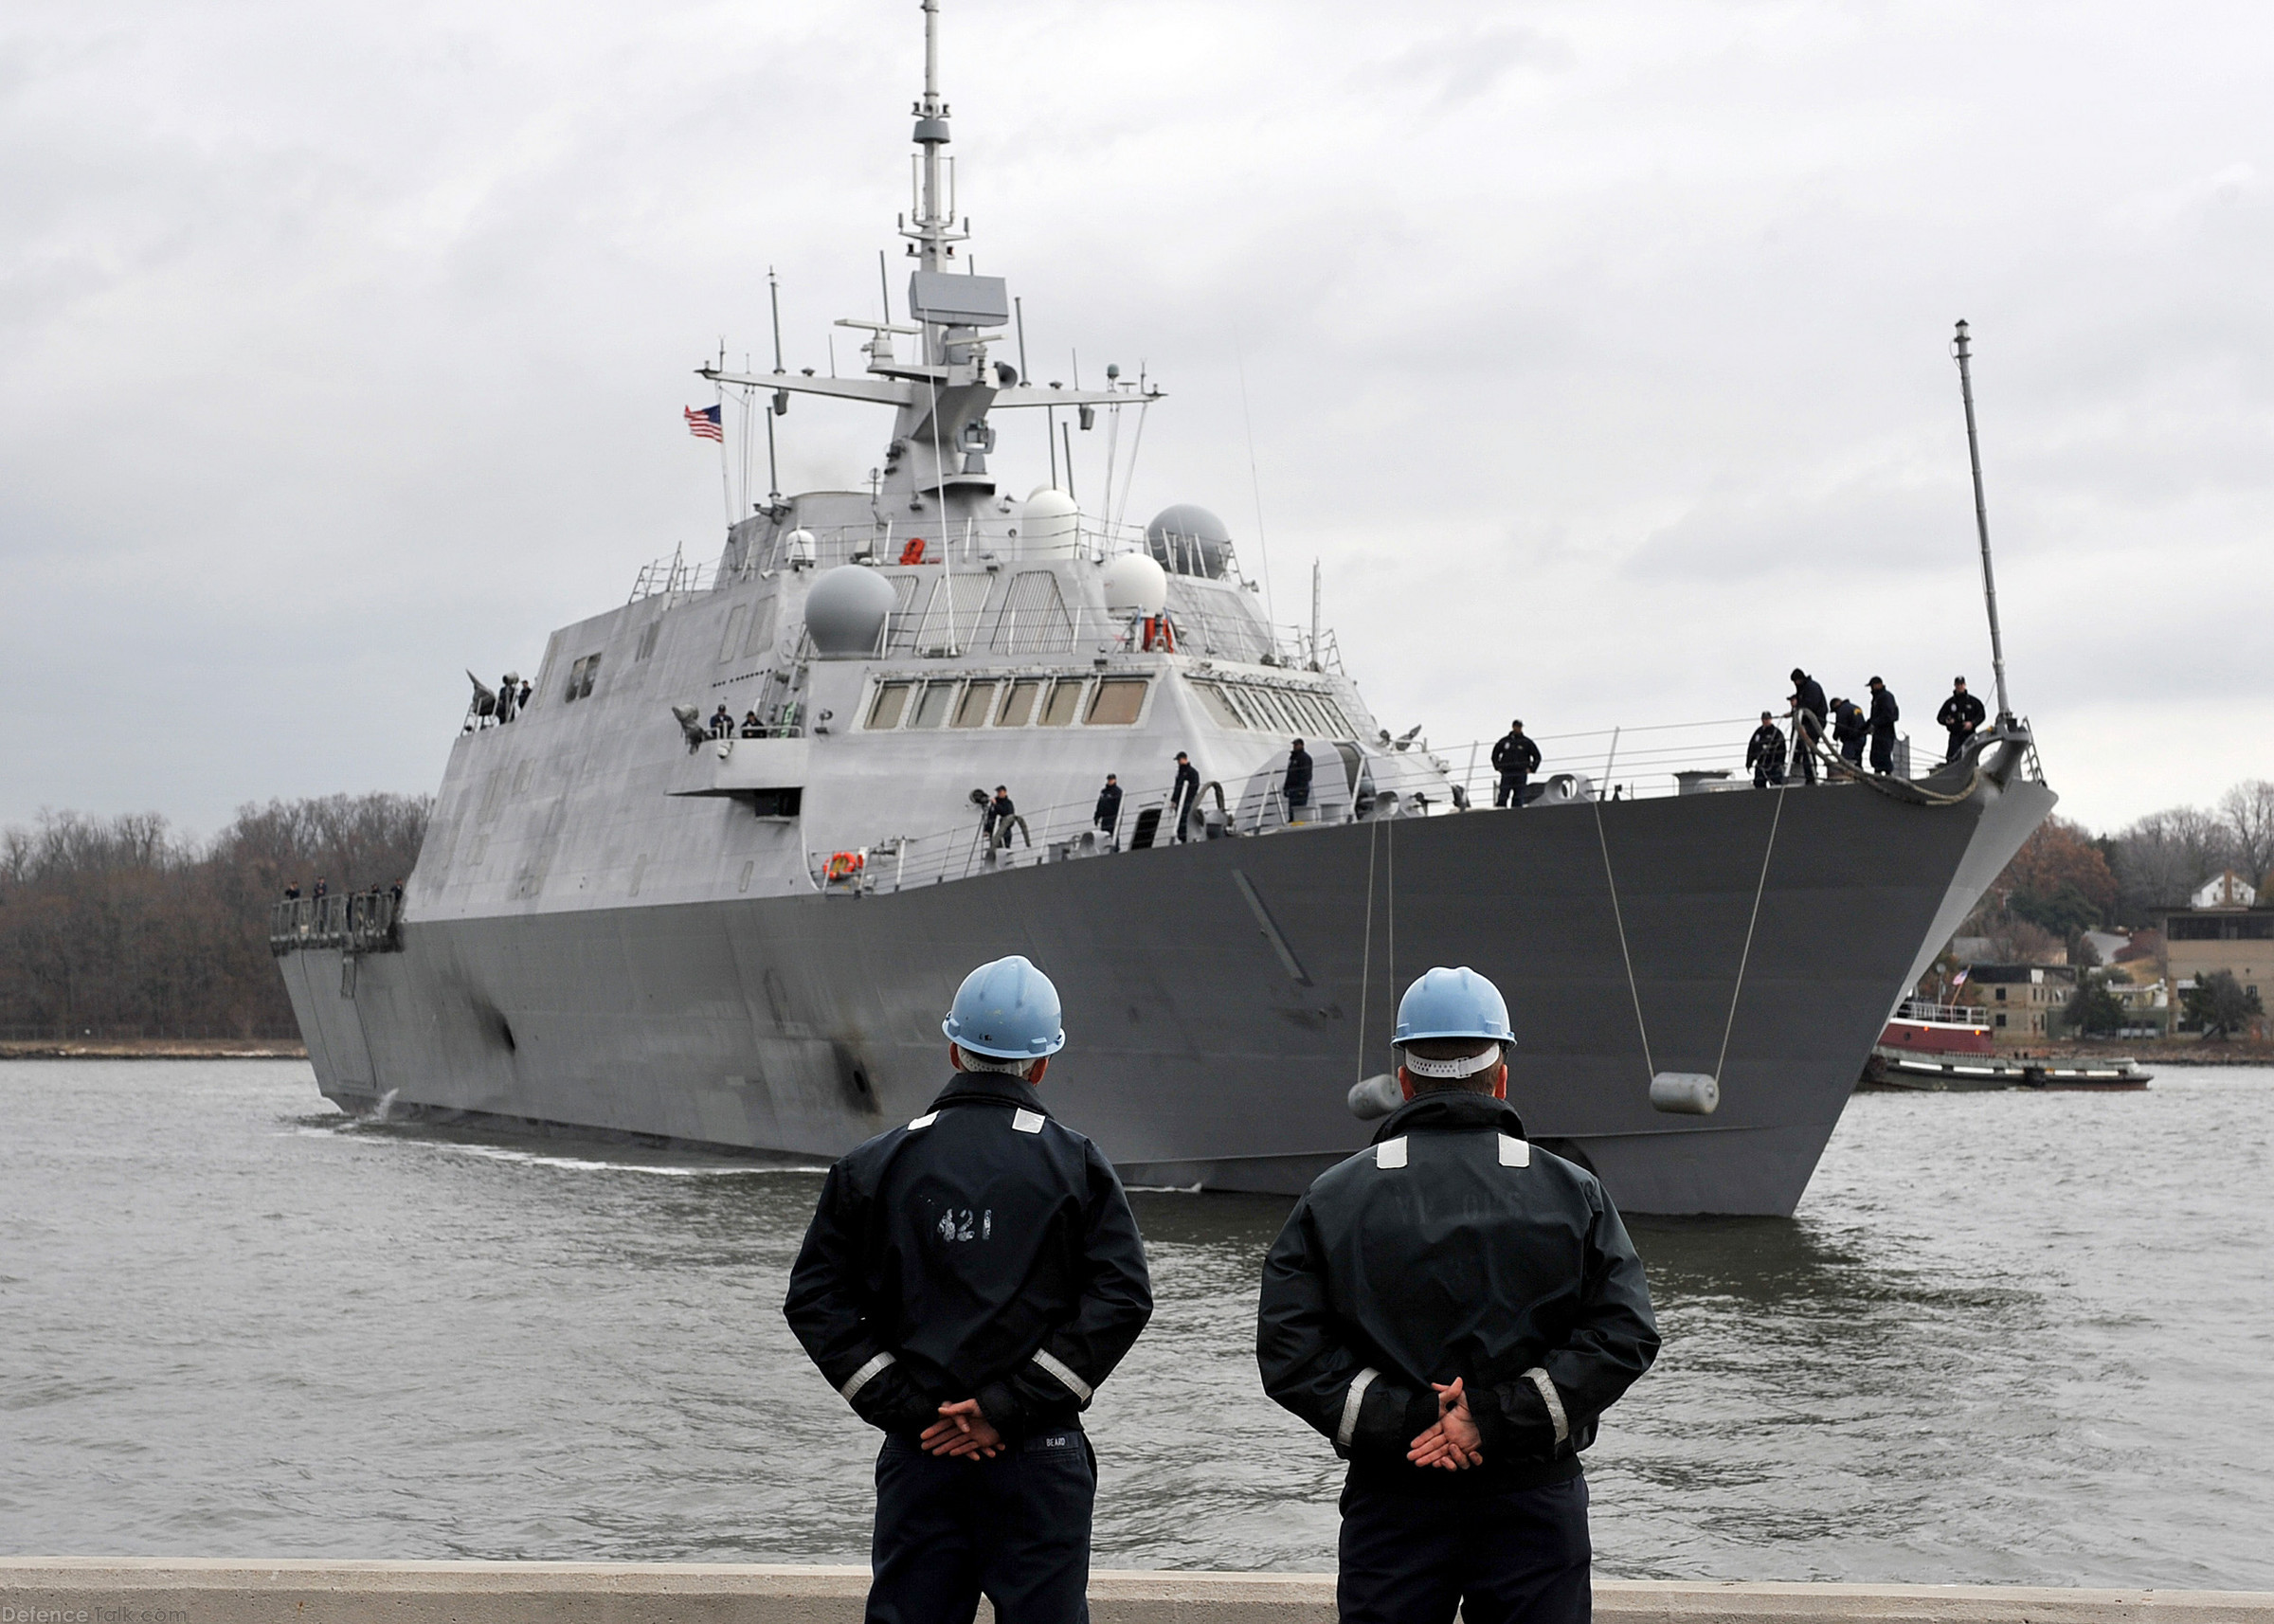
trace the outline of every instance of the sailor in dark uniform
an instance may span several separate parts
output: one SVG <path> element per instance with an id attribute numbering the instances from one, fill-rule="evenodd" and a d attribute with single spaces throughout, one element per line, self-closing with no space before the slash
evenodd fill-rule
<path id="1" fill-rule="evenodd" d="M 1870 761 L 1873 771 L 1882 775 L 1892 774 L 1896 722 L 1900 719 L 1900 710 L 1893 695 L 1879 677 L 1874 676 L 1868 684 L 1872 696 L 1868 723 L 1870 741 Z"/>
<path id="2" fill-rule="evenodd" d="M 1813 785 L 1816 781 L 1814 751 L 1825 735 L 1829 708 L 1823 686 L 1801 669 L 1796 666 L 1791 673 L 1794 691 L 1787 709 L 1794 717 L 1796 731 L 1794 742 L 1795 764 L 1802 783 Z"/>
<path id="3" fill-rule="evenodd" d="M 1985 719 L 1986 712 L 1981 700 L 1968 692 L 1964 676 L 1954 678 L 1954 691 L 1938 712 L 1937 722 L 1947 730 L 1948 739 L 1945 761 L 1954 761 Z"/>
<path id="4" fill-rule="evenodd" d="M 1170 793 L 1170 806 L 1175 824 L 1175 840 L 1182 843 L 1190 839 L 1190 821 L 1195 811 L 1200 785 L 1200 776 L 1189 761 L 1186 752 L 1181 751 L 1176 754 L 1176 767 Z"/>
<path id="5" fill-rule="evenodd" d="M 1864 746 L 1868 731 L 1868 723 L 1864 711 L 1847 698 L 1834 698 L 1832 708 L 1833 739 L 1837 742 L 1842 759 L 1854 766 L 1862 766 Z"/>
<path id="6" fill-rule="evenodd" d="M 1590 1615 L 1590 1550 L 1580 1452 L 1594 1440 L 1598 1417 L 1651 1363 L 1659 1344 L 1642 1268 L 1613 1204 L 1592 1174 L 1530 1144 L 1505 1091 L 1511 1033 L 1500 993 L 1473 970 L 1434 968 L 1406 990 L 1398 1017 L 1399 1081 L 1409 1102 L 1383 1121 L 1371 1148 L 1323 1174 L 1296 1207 L 1267 1257 L 1259 1305 L 1257 1358 L 1269 1395 L 1326 1435 L 1350 1465 L 1343 1494 L 1338 1605 L 1343 1624 L 1451 1624 L 1457 1605 L 1466 1624 L 1580 1624 Z"/>
<path id="7" fill-rule="evenodd" d="M 1760 724 L 1749 740 L 1744 765 L 1752 770 L 1755 786 L 1760 788 L 1783 785 L 1786 749 L 1784 735 L 1774 720 L 1772 713 L 1764 711 L 1760 715 Z"/>
<path id="8" fill-rule="evenodd" d="M 829 1171 L 783 1308 L 801 1344 L 858 1415 L 886 1433 L 879 1458 L 868 1624 L 969 1624 L 982 1593 L 1002 1624 L 1076 1624 L 1084 1619 L 1096 1465 L 1078 1416 L 1145 1327 L 1152 1305 L 1142 1242 L 1117 1175 L 1094 1145 L 1053 1120 L 1037 1088 L 1064 1039 L 1056 988 L 1027 959 L 1014 956 L 981 966 L 966 979 L 943 1025 L 956 1076 L 923 1115 L 850 1151 Z"/>
<path id="9" fill-rule="evenodd" d="M 1309 803 L 1313 772 L 1312 759 L 1299 737 L 1292 741 L 1285 771 L 1282 787 L 1290 822 L 1302 821 L 1304 811 Z"/>
<path id="10" fill-rule="evenodd" d="M 1093 811 L 1093 825 L 1105 838 L 1109 843 L 1112 842 L 1124 793 L 1114 774 L 1109 773 L 1098 796 Z"/>
<path id="11" fill-rule="evenodd" d="M 1497 774 L 1494 807 L 1522 808 L 1525 803 L 1527 777 L 1542 765 L 1542 756 L 1536 743 L 1525 734 L 1522 720 L 1513 720 L 1509 732 L 1494 743 L 1490 754 L 1490 762 Z"/>

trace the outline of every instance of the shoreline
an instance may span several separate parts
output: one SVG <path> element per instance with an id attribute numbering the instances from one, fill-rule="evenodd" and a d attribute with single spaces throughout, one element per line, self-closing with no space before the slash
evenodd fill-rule
<path id="1" fill-rule="evenodd" d="M 241 1058 L 306 1060 L 307 1049 L 298 1038 L 86 1038 L 75 1039 L 0 1039 L 0 1059 L 139 1059 L 159 1060 Z"/>

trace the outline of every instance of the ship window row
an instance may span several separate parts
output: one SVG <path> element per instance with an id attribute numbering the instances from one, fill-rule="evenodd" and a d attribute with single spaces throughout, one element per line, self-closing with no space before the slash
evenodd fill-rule
<path id="1" fill-rule="evenodd" d="M 1035 677 L 878 681 L 863 724 L 865 731 L 1046 727 L 1134 725 L 1142 715 L 1148 681 L 1141 677 Z"/>
<path id="2" fill-rule="evenodd" d="M 573 701 L 590 696 L 602 659 L 601 654 L 594 654 L 576 660 L 572 663 L 563 696 L 565 701 Z"/>
<path id="3" fill-rule="evenodd" d="M 1336 704 L 1323 694 L 1259 684 L 1212 679 L 1191 680 L 1211 718 L 1225 728 L 1323 738 L 1355 738 L 1358 734 Z"/>

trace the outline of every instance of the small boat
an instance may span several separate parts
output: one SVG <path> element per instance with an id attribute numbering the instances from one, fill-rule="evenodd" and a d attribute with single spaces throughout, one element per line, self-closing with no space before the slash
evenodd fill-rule
<path id="1" fill-rule="evenodd" d="M 2131 1057 L 2082 1060 L 1999 1055 L 1977 1009 L 1905 1001 L 1886 1024 L 1856 1086 L 1866 1091 L 1963 1092 L 2021 1088 L 2047 1090 L 2121 1091 L 2144 1089 L 2153 1078 Z"/>

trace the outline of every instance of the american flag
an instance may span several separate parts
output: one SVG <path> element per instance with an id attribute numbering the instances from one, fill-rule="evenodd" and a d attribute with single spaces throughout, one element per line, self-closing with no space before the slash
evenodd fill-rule
<path id="1" fill-rule="evenodd" d="M 684 417 L 694 437 L 723 443 L 722 407 L 716 405 L 701 408 L 684 407 Z"/>

